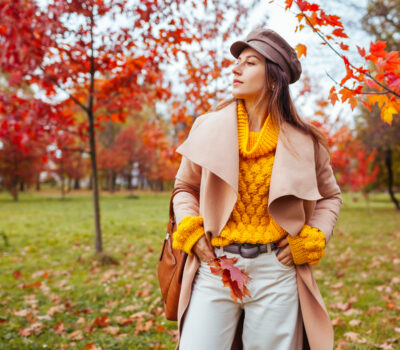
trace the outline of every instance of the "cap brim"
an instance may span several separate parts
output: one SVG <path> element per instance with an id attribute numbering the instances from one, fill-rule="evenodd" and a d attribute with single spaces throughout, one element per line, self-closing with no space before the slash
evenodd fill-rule
<path id="1" fill-rule="evenodd" d="M 237 59 L 243 49 L 250 46 L 245 42 L 243 41 L 236 41 L 231 45 L 230 50 L 231 54 Z"/>
<path id="2" fill-rule="evenodd" d="M 238 58 L 238 57 L 243 50 L 247 47 L 249 47 L 255 50 L 267 59 L 277 64 L 278 64 L 274 58 L 267 52 L 264 52 L 261 48 L 257 47 L 257 43 L 255 42 L 248 43 L 243 41 L 236 41 L 231 45 L 230 50 L 231 54 L 236 58 Z"/>

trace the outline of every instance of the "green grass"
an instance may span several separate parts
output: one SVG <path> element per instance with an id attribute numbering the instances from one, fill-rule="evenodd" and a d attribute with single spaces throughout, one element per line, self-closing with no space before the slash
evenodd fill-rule
<path id="1" fill-rule="evenodd" d="M 104 251 L 119 260 L 119 265 L 102 265 L 93 256 L 94 243 L 92 201 L 89 193 L 68 196 L 64 201 L 55 194 L 21 194 L 20 202 L 14 203 L 6 193 L 0 193 L 0 349 L 91 349 L 91 343 L 102 349 L 175 349 L 176 323 L 164 320 L 156 270 L 157 262 L 167 222 L 169 193 L 139 193 L 137 198 L 124 194 L 102 195 L 101 204 Z M 341 349 L 400 349 L 400 213 L 395 211 L 386 194 L 372 194 L 368 211 L 363 199 L 353 200 L 355 195 L 346 194 L 344 204 L 332 239 L 320 264 L 314 267 L 314 273 L 335 327 L 336 348 Z"/>

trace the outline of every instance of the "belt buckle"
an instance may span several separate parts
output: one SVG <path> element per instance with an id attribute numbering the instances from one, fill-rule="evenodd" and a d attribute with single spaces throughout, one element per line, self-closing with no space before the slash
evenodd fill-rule
<path id="1" fill-rule="evenodd" d="M 247 258 L 254 258 L 258 256 L 260 251 L 259 245 L 255 245 L 247 243 L 242 243 L 244 244 L 239 245 L 239 253 L 242 257 Z M 242 252 L 242 248 L 244 248 L 244 252 Z M 246 251 L 247 249 L 247 253 Z"/>

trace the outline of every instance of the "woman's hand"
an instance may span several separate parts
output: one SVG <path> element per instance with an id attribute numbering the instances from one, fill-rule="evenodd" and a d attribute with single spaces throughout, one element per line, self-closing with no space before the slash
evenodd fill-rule
<path id="1" fill-rule="evenodd" d="M 279 241 L 278 240 L 279 246 L 279 250 L 276 256 L 281 263 L 287 266 L 292 266 L 294 263 L 293 258 L 288 241 L 287 240 L 285 236 L 284 238 Z"/>
<path id="2" fill-rule="evenodd" d="M 214 259 L 216 256 L 213 249 L 209 244 L 208 240 L 207 240 L 205 235 L 204 235 L 200 237 L 200 238 L 194 245 L 192 248 L 192 252 L 202 261 L 204 262 L 208 262 Z"/>

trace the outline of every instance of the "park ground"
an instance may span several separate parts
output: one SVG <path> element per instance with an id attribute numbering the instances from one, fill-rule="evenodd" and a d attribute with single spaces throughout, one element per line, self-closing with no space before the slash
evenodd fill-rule
<path id="1" fill-rule="evenodd" d="M 19 202 L 13 202 L 8 194 L 0 192 L 0 349 L 175 349 L 176 323 L 164 319 L 157 277 L 157 262 L 167 223 L 169 193 L 134 193 L 102 194 L 101 202 L 104 251 L 119 263 L 103 265 L 94 255 L 94 240 L 92 200 L 88 192 L 70 194 L 64 199 L 59 198 L 59 194 L 51 192 L 21 194 Z M 331 241 L 321 262 L 314 267 L 314 274 L 326 304 L 335 329 L 335 349 L 400 349 L 400 212 L 395 211 L 387 194 L 372 194 L 368 206 L 359 194 L 343 194 L 344 204 Z"/>

